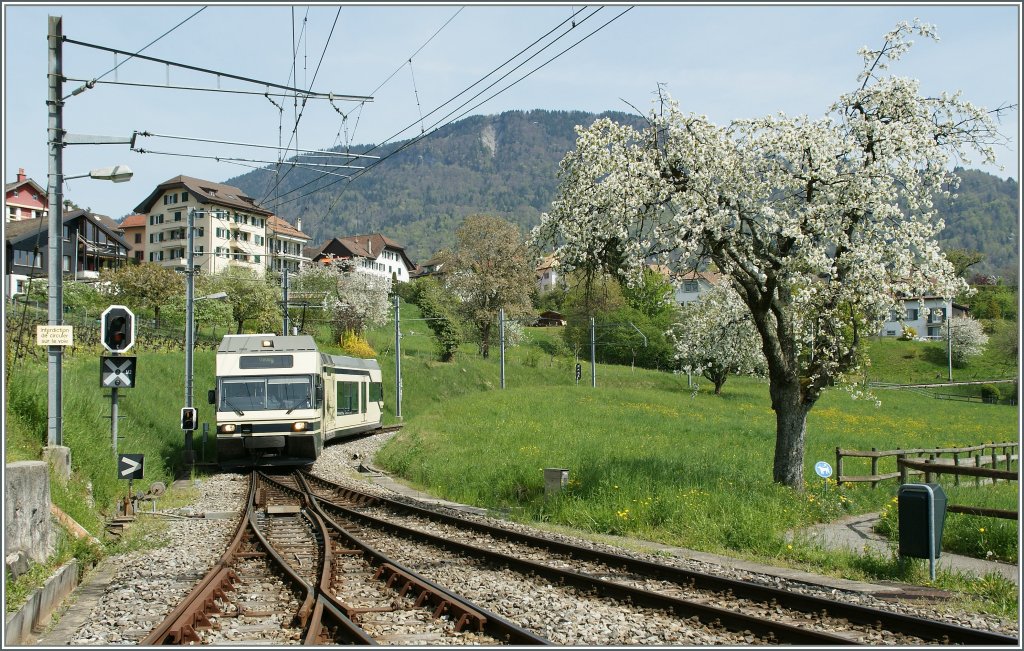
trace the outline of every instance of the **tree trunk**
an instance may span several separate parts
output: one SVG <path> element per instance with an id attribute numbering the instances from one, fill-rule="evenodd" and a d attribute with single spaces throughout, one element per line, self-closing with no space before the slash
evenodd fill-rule
<path id="1" fill-rule="evenodd" d="M 236 334 L 242 334 L 244 321 L 240 320 L 238 321 L 237 322 L 237 329 Z"/>
<path id="2" fill-rule="evenodd" d="M 803 491 L 803 466 L 806 425 L 806 416 L 811 406 L 803 404 L 799 382 L 771 382 L 772 407 L 776 414 L 777 433 L 773 471 L 773 480 L 798 491 Z"/>

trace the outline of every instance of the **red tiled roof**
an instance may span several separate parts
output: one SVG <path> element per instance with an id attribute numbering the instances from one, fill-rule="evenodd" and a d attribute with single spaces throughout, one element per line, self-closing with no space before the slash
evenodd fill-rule
<path id="1" fill-rule="evenodd" d="M 144 226 L 146 225 L 146 215 L 140 214 L 133 214 L 124 218 L 119 225 L 120 228 L 130 228 Z"/>
<path id="2" fill-rule="evenodd" d="M 271 215 L 267 220 L 266 226 L 269 231 L 287 236 L 306 239 L 308 242 L 309 236 L 300 231 L 283 219 L 275 215 Z"/>

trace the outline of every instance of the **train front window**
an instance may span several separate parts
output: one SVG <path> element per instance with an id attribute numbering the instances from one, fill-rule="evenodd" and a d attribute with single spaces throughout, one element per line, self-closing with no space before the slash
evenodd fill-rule
<path id="1" fill-rule="evenodd" d="M 268 409 L 281 409 L 292 410 L 298 408 L 307 408 L 312 406 L 312 397 L 311 384 L 308 377 L 276 377 L 267 379 L 267 395 Z"/>
<path id="2" fill-rule="evenodd" d="M 218 409 L 222 411 L 281 410 L 292 410 L 298 408 L 309 408 L 312 404 L 312 378 L 308 376 L 271 376 L 267 377 L 253 377 L 221 378 L 221 400 Z"/>

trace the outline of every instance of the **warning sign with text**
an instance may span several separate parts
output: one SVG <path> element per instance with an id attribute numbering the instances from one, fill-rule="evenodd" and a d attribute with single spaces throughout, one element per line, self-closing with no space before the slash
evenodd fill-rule
<path id="1" fill-rule="evenodd" d="M 73 346 L 73 327 L 65 325 L 58 326 L 42 325 L 37 325 L 36 329 L 37 335 L 37 345 L 42 346 Z"/>

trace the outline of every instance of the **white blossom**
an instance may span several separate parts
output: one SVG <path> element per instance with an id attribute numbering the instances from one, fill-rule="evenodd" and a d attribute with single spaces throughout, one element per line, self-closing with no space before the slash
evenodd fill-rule
<path id="1" fill-rule="evenodd" d="M 682 113 L 673 99 L 662 92 L 643 132 L 602 118 L 586 129 L 577 127 L 577 147 L 560 162 L 560 195 L 532 235 L 536 247 L 552 246 L 563 269 L 603 267 L 636 278 L 653 257 L 680 273 L 712 261 L 749 309 L 767 362 L 777 429 L 774 479 L 791 486 L 801 487 L 805 416 L 826 386 L 852 376 L 860 362 L 860 336 L 876 332 L 904 296 L 932 295 L 949 298 L 966 289 L 934 239 L 943 224 L 935 219 L 934 196 L 948 195 L 949 163 L 975 151 L 987 162 L 994 162 L 993 145 L 1003 141 L 989 112 L 966 101 L 957 93 L 921 97 L 918 81 L 881 74 L 910 48 L 909 34 L 935 38 L 934 27 L 915 22 L 898 24 L 878 50 L 862 50 L 865 66 L 854 90 L 841 96 L 820 119 L 774 115 L 717 126 L 701 115 Z"/>

